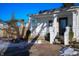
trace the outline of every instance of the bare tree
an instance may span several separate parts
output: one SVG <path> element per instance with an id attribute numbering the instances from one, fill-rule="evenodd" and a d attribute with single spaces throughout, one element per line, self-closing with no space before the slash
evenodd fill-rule
<path id="1" fill-rule="evenodd" d="M 30 35 L 29 30 L 30 32 L 30 20 L 28 20 L 28 24 L 27 22 L 26 26 L 24 30 L 24 34 L 23 37 L 24 39 L 28 39 L 29 35 Z"/>

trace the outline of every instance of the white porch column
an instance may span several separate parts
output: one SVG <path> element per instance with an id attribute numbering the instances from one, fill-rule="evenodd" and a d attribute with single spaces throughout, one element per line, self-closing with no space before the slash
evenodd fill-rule
<path id="1" fill-rule="evenodd" d="M 53 17 L 54 18 L 53 21 L 53 27 L 52 25 L 49 29 L 50 33 L 50 44 L 54 43 L 55 37 L 57 36 L 58 28 L 57 15 L 58 14 L 54 14 Z"/>
<path id="2" fill-rule="evenodd" d="M 73 38 L 76 38 L 76 33 L 77 21 L 77 16 L 75 12 L 74 11 L 72 16 L 73 18 L 73 26 L 72 27 L 74 34 Z"/>
<path id="3" fill-rule="evenodd" d="M 49 27 L 50 37 L 50 44 L 54 43 L 54 39 L 53 34 L 54 34 L 53 29 L 53 27 Z"/>
<path id="4" fill-rule="evenodd" d="M 57 14 L 54 14 L 54 16 L 53 27 L 55 28 L 55 32 L 57 32 L 58 34 L 59 30 L 59 22 L 57 20 Z"/>
<path id="5" fill-rule="evenodd" d="M 79 9 L 77 12 L 77 21 L 76 32 L 76 38 L 77 40 L 75 41 L 79 42 Z"/>
<path id="6" fill-rule="evenodd" d="M 69 36 L 70 26 L 69 28 L 67 25 L 66 30 L 64 34 L 64 45 L 69 45 Z"/>

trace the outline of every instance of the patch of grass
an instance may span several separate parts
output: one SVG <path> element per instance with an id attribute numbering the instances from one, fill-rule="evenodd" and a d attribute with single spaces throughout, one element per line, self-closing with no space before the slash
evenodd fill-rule
<path id="1" fill-rule="evenodd" d="M 79 49 L 79 43 L 76 43 L 72 45 L 72 47 L 77 48 Z"/>
<path id="2" fill-rule="evenodd" d="M 73 32 L 71 30 L 69 33 L 69 40 L 72 41 L 74 40 L 72 40 L 73 38 Z"/>

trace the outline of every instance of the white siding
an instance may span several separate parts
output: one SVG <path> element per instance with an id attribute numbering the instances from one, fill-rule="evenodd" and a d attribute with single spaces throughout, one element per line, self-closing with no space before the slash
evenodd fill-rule
<path id="1" fill-rule="evenodd" d="M 41 36 L 44 36 L 46 34 L 47 30 L 48 20 L 44 19 L 36 19 L 33 21 L 32 19 L 31 22 L 32 26 L 31 24 L 32 31 L 34 29 L 33 33 L 31 33 L 37 35 L 39 32 L 43 24 L 42 32 L 41 30 Z"/>

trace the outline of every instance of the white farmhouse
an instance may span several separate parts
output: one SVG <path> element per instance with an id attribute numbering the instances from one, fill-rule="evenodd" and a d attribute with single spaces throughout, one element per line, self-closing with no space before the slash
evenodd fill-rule
<path id="1" fill-rule="evenodd" d="M 45 11 L 41 13 L 37 14 L 30 15 L 31 26 L 30 30 L 31 28 L 32 35 L 37 35 L 42 27 L 42 30 L 40 36 L 44 36 L 43 37 L 47 34 L 45 33 L 50 33 L 50 43 L 53 43 L 57 35 L 65 37 L 65 40 L 67 35 L 67 40 L 69 38 L 69 34 L 66 34 L 65 36 L 65 32 L 66 30 L 67 32 L 66 27 L 71 27 L 74 34 L 73 38 L 76 38 L 77 43 L 79 40 L 79 6 L 71 6 L 73 7 L 65 8 L 60 8 L 58 9 Z"/>

